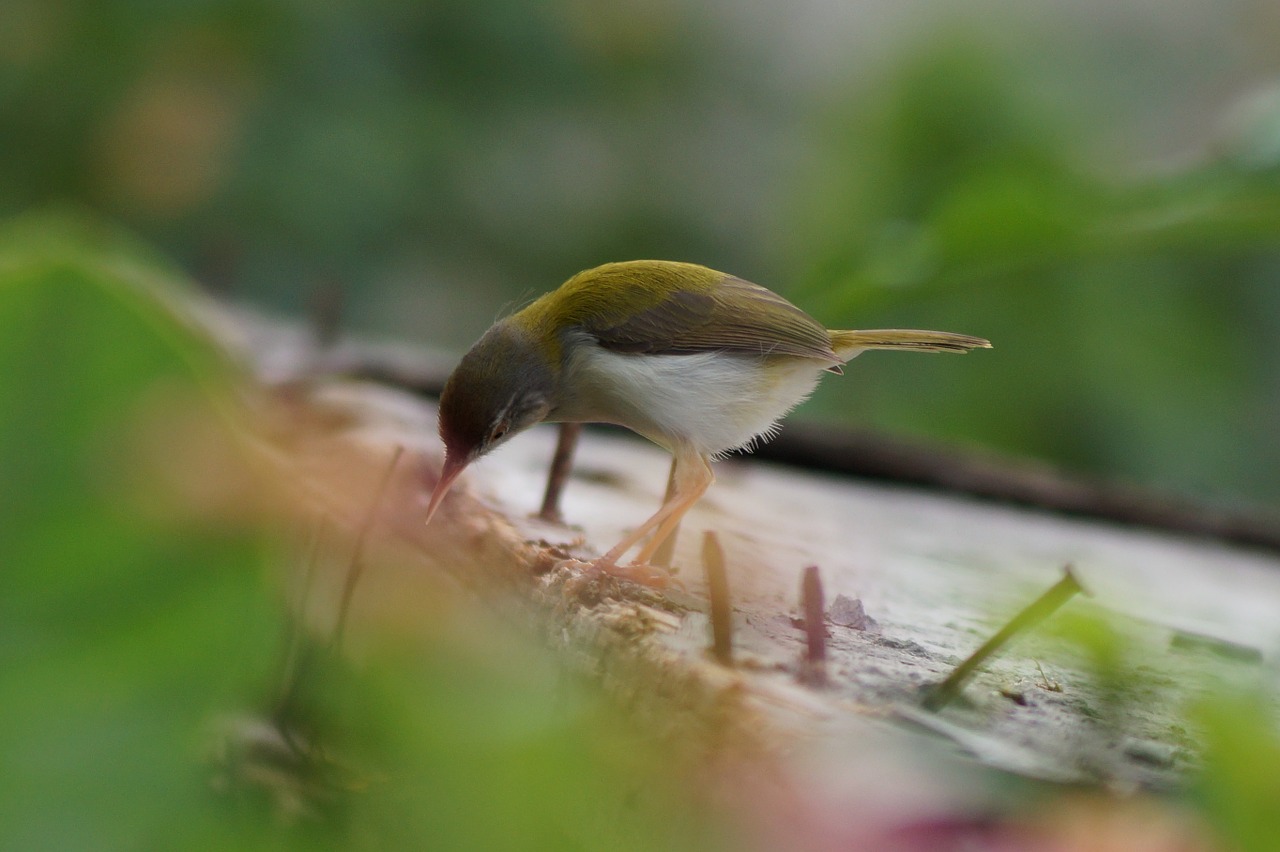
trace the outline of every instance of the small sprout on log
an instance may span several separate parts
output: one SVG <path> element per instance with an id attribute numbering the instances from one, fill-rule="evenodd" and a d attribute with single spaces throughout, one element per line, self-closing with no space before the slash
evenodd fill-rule
<path id="1" fill-rule="evenodd" d="M 557 443 L 548 473 L 548 477 L 541 508 L 538 514 L 539 518 L 554 523 L 563 523 L 563 518 L 560 508 L 560 500 L 563 489 L 572 471 L 574 455 L 583 427 L 581 423 L 562 423 L 559 427 Z"/>
<path id="2" fill-rule="evenodd" d="M 801 679 L 806 683 L 816 686 L 826 684 L 826 637 L 824 593 L 818 567 L 813 565 L 805 568 L 802 576 L 801 593 L 801 600 L 806 638 L 806 648 L 801 670 Z"/>
<path id="3" fill-rule="evenodd" d="M 403 445 L 397 445 L 370 502 L 357 534 L 356 541 L 339 605 L 339 609 L 334 629 L 332 644 L 335 649 L 341 646 L 351 599 L 356 585 L 364 571 L 363 552 L 366 540 L 373 525 L 377 510 L 387 489 L 396 466 L 404 450 Z"/>
<path id="4" fill-rule="evenodd" d="M 732 610 L 724 554 L 716 534 L 712 531 L 706 531 L 703 538 L 702 561 L 706 575 L 710 604 L 710 619 L 712 634 L 712 653 L 716 660 L 725 665 L 732 665 Z"/>
<path id="5" fill-rule="evenodd" d="M 1059 693 L 1063 692 L 1062 685 L 1056 681 L 1051 681 L 1045 673 L 1039 661 L 1034 661 L 1040 677 L 1039 687 L 1047 691 Z"/>
<path id="6" fill-rule="evenodd" d="M 947 705 L 962 688 L 964 683 L 985 660 L 999 650 L 1011 638 L 1035 625 L 1058 609 L 1077 593 L 1085 590 L 1069 566 L 1064 567 L 1064 577 L 1020 612 L 968 658 L 958 665 L 944 681 L 929 690 L 924 697 L 923 705 L 927 710 L 938 711 Z"/>

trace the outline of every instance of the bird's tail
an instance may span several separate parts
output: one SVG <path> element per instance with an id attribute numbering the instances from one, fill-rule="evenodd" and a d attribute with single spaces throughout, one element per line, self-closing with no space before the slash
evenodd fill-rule
<path id="1" fill-rule="evenodd" d="M 954 333 L 924 330 L 898 329 L 881 329 L 877 330 L 830 330 L 832 348 L 842 361 L 848 361 L 866 349 L 898 349 L 922 351 L 963 353 L 976 348 L 990 348 L 990 342 L 982 338 Z"/>

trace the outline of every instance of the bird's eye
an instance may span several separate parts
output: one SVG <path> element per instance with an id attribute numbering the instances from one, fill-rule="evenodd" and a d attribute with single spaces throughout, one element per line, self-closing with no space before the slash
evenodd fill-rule
<path id="1" fill-rule="evenodd" d="M 495 426 L 492 431 L 489 438 L 489 443 L 495 443 L 505 437 L 510 429 L 509 424 L 503 422 Z"/>

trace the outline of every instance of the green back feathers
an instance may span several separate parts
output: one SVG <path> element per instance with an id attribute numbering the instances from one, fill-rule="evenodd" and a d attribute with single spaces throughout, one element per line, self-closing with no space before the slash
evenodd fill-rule
<path id="1" fill-rule="evenodd" d="M 682 292 L 698 293 L 710 290 L 726 275 L 699 265 L 679 262 L 642 260 L 610 263 L 577 273 L 555 290 L 542 296 L 517 315 L 521 321 L 542 328 L 557 326 L 615 325 L 625 322 L 630 316 L 653 308 Z"/>
<path id="2" fill-rule="evenodd" d="M 664 261 L 637 261 L 608 264 L 576 274 L 557 290 L 540 298 L 511 320 L 547 336 L 547 343 L 558 351 L 561 334 L 578 328 L 595 338 L 602 347 L 618 352 L 678 355 L 714 351 L 756 355 L 783 354 L 838 363 L 827 330 L 813 318 L 778 295 L 758 285 L 699 265 Z"/>

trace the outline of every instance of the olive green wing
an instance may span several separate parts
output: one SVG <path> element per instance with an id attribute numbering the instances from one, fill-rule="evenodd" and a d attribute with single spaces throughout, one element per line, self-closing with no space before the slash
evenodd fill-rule
<path id="1" fill-rule="evenodd" d="M 657 303 L 613 323 L 599 314 L 583 323 L 583 328 L 609 350 L 628 353 L 684 355 L 715 351 L 756 355 L 781 354 L 812 358 L 837 364 L 839 360 L 832 348 L 829 332 L 813 318 L 780 296 L 763 287 L 732 276 L 725 276 L 711 287 L 672 290 Z"/>

